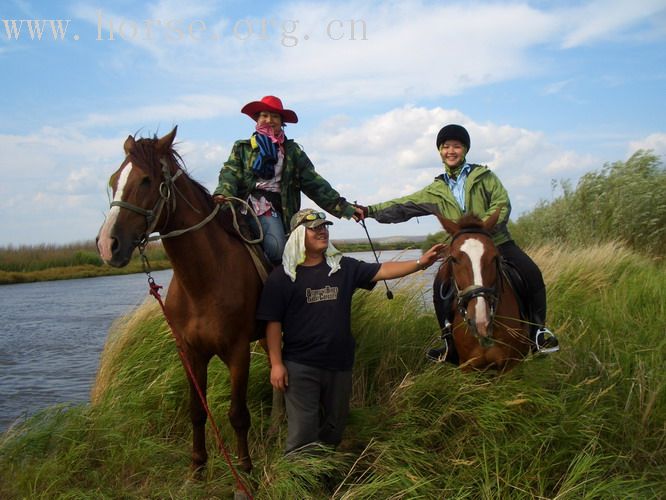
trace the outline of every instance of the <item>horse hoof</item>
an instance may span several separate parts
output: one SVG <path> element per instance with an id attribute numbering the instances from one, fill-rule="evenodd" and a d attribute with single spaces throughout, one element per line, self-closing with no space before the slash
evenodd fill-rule
<path id="1" fill-rule="evenodd" d="M 250 497 L 243 491 L 237 490 L 235 490 L 234 493 L 234 500 L 249 500 Z"/>
<path id="2" fill-rule="evenodd" d="M 246 473 L 250 473 L 253 467 L 253 465 L 251 460 L 248 456 L 248 458 L 240 459 L 240 469 L 244 472 Z"/>
<path id="3" fill-rule="evenodd" d="M 206 467 L 206 462 L 198 462 L 193 461 L 190 466 L 190 470 L 192 479 L 199 481 L 203 479 Z"/>

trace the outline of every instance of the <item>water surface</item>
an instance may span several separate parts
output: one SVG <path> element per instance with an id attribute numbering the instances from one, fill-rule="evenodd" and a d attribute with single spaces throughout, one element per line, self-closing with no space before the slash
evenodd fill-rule
<path id="1" fill-rule="evenodd" d="M 113 321 L 130 312 L 149 298 L 146 276 L 142 274 L 126 275 L 0 286 L 0 432 L 4 431 L 15 421 L 24 419 L 42 409 L 57 404 L 82 403 L 89 401 L 89 396 L 107 334 Z M 379 253 L 379 261 L 416 259 L 420 254 L 420 250 L 386 251 Z M 156 282 L 166 288 L 172 273 L 171 269 L 152 273 Z M 372 252 L 356 252 L 349 255 L 367 262 L 375 262 Z M 414 275 L 426 287 L 431 283 L 434 265 L 430 272 Z M 393 281 L 388 284 L 394 293 L 399 293 L 400 281 Z M 385 293 L 385 286 L 379 282 L 377 289 Z"/>

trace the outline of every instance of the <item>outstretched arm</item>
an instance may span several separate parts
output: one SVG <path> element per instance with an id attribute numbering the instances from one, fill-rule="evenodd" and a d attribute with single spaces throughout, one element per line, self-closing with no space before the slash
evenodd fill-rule
<path id="1" fill-rule="evenodd" d="M 384 202 L 367 206 L 368 211 L 366 215 L 376 220 L 381 223 L 397 223 L 404 222 L 414 217 L 433 215 L 440 212 L 438 205 L 439 198 L 432 193 L 436 185 L 433 183 L 420 190 L 409 195 Z"/>
<path id="2" fill-rule="evenodd" d="M 412 261 L 387 262 L 382 264 L 379 270 L 372 280 L 374 282 L 387 279 L 392 279 L 402 277 L 411 274 L 420 270 L 425 270 L 441 258 L 441 255 L 446 245 L 442 244 L 436 244 L 423 254 L 419 259 Z"/>

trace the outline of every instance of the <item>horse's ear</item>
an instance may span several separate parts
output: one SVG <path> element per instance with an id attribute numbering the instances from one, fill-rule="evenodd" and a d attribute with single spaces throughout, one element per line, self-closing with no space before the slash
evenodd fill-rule
<path id="1" fill-rule="evenodd" d="M 485 230 L 489 231 L 494 227 L 498 220 L 500 215 L 501 210 L 504 206 L 499 206 L 496 210 L 489 218 L 484 221 L 483 226 Z"/>
<path id="2" fill-rule="evenodd" d="M 177 126 L 174 126 L 173 130 L 158 140 L 157 149 L 161 151 L 168 151 L 172 147 L 177 131 Z"/>
<path id="3" fill-rule="evenodd" d="M 135 144 L 135 140 L 133 136 L 129 135 L 124 143 L 123 147 L 126 154 L 130 154 L 129 153 L 134 146 Z"/>
<path id="4" fill-rule="evenodd" d="M 452 235 L 458 232 L 459 228 L 458 224 L 451 220 L 444 217 L 440 214 L 435 214 L 439 220 L 441 224 L 448 234 Z"/>

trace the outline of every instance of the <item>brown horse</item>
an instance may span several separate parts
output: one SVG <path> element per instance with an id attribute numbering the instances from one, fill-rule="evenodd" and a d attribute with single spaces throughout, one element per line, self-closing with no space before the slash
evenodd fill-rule
<path id="1" fill-rule="evenodd" d="M 499 218 L 499 209 L 484 222 L 475 215 L 465 215 L 457 222 L 438 216 L 444 228 L 452 237 L 447 258 L 440 267 L 435 281 L 441 283 L 451 281 L 456 295 L 453 325 L 453 341 L 463 370 L 495 369 L 501 372 L 510 369 L 530 352 L 530 347 L 528 323 L 521 320 L 518 300 L 502 268 L 500 255 L 489 233 Z"/>
<path id="2" fill-rule="evenodd" d="M 173 327 L 182 337 L 181 347 L 204 394 L 206 390 L 208 363 L 215 354 L 226 364 L 230 372 L 231 388 L 231 403 L 228 416 L 236 435 L 238 457 L 242 469 L 249 471 L 252 466 L 247 441 L 250 419 L 246 401 L 250 356 L 250 341 L 256 339 L 258 330 L 255 320 L 255 310 L 262 284 L 249 252 L 238 238 L 233 235 L 228 211 L 219 214 L 208 223 L 198 227 L 214 209 L 215 205 L 208 191 L 184 172 L 182 161 L 172 147 L 177 128 L 162 138 L 139 139 L 129 136 L 124 143 L 125 159 L 109 181 L 114 193 L 110 211 L 98 235 L 97 246 L 103 261 L 119 268 L 129 263 L 134 248 L 145 244 L 150 233 L 157 230 L 163 236 L 187 228 L 196 229 L 162 241 L 174 269 L 165 305 L 166 313 Z M 190 408 L 193 431 L 192 467 L 196 470 L 207 462 L 205 440 L 206 413 L 190 381 Z"/>

